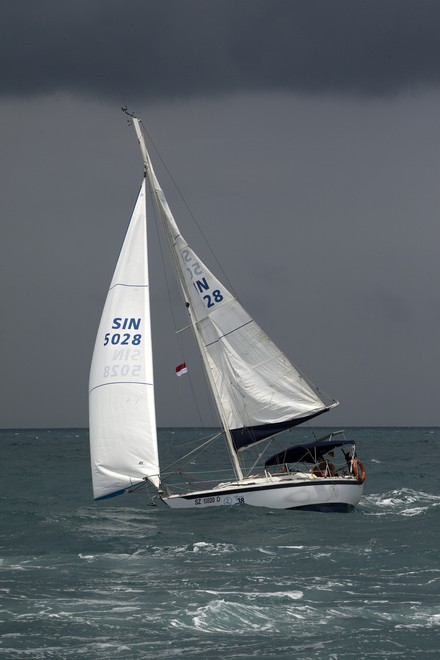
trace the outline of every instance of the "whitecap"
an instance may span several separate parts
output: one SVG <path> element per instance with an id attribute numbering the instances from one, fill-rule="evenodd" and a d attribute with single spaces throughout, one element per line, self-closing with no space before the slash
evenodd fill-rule
<path id="1" fill-rule="evenodd" d="M 262 597 L 265 598 L 271 597 L 276 598 L 287 598 L 293 600 L 301 600 L 304 596 L 304 592 L 298 590 L 293 591 L 267 592 L 255 594 L 253 595 L 258 598 Z M 250 593 L 249 596 L 253 596 Z"/>
<path id="2" fill-rule="evenodd" d="M 435 494 L 418 491 L 407 488 L 403 488 L 382 494 L 374 494 L 364 497 L 363 508 L 371 506 L 373 511 L 366 511 L 366 515 L 384 516 L 392 513 L 404 516 L 413 516 L 423 514 L 431 508 L 440 506 L 440 496 Z"/>
<path id="3" fill-rule="evenodd" d="M 429 507 L 416 507 L 412 509 L 405 509 L 401 511 L 401 515 L 408 516 L 413 516 L 418 515 L 427 511 Z"/>
<path id="4" fill-rule="evenodd" d="M 310 623 L 314 621 L 316 625 L 324 625 L 329 617 L 322 617 L 322 613 L 311 606 L 287 604 L 281 600 L 278 604 L 267 598 L 270 594 L 258 594 L 267 601 L 267 605 L 244 602 L 242 596 L 240 602 L 235 602 L 230 599 L 216 598 L 194 612 L 187 611 L 187 621 L 181 617 L 170 620 L 172 627 L 196 630 L 205 633 L 241 634 L 245 635 L 257 632 L 268 632 L 281 633 L 286 630 L 286 626 L 296 625 L 307 635 L 310 627 Z M 286 592 L 294 597 L 294 601 L 300 593 Z"/>
<path id="5" fill-rule="evenodd" d="M 433 613 L 421 612 L 416 614 L 412 618 L 411 623 L 404 623 L 396 624 L 395 627 L 397 629 L 406 629 L 413 630 L 423 628 L 432 628 L 440 625 L 440 613 Z"/>
<path id="6" fill-rule="evenodd" d="M 268 599 L 269 598 L 275 598 L 277 599 L 286 598 L 290 600 L 301 600 L 304 596 L 304 592 L 300 590 L 278 591 L 270 592 L 272 591 L 265 592 L 261 591 L 257 592 L 251 592 L 237 593 L 237 591 L 227 591 L 223 590 L 219 591 L 211 590 L 201 590 L 202 593 L 206 593 L 217 597 L 224 596 L 239 596 L 242 598 L 249 600 L 254 600 L 260 598 Z"/>
<path id="7" fill-rule="evenodd" d="M 274 552 L 270 551 L 263 548 L 257 548 L 258 552 L 272 556 L 274 556 L 277 554 Z"/>
<path id="8" fill-rule="evenodd" d="M 259 607 L 234 603 L 221 599 L 209 602 L 206 607 L 199 608 L 197 613 L 193 618 L 193 624 L 196 629 L 208 632 L 234 633 L 238 632 L 259 631 L 267 631 L 274 628 L 274 622 L 272 617 L 266 611 Z"/>
<path id="9" fill-rule="evenodd" d="M 225 554 L 236 551 L 236 548 L 230 544 L 226 543 L 209 543 L 200 541 L 192 543 L 192 552 L 196 553 L 202 551 L 211 553 L 212 555 Z"/>
<path id="10" fill-rule="evenodd" d="M 194 548 L 196 548 L 196 547 L 200 549 L 200 548 L 207 547 L 209 544 L 207 542 L 199 541 L 201 542 L 197 542 L 193 543 Z"/>

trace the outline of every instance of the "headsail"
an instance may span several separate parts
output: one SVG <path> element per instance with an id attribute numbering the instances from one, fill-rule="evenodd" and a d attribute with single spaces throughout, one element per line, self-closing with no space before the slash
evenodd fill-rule
<path id="1" fill-rule="evenodd" d="M 95 499 L 109 497 L 123 492 L 147 477 L 157 486 L 159 485 L 159 470 L 154 402 L 147 247 L 146 236 L 146 206 L 145 201 L 146 187 L 144 181 L 142 185 L 105 303 L 96 341 L 91 368 L 89 388 L 90 434 L 93 486 Z"/>
<path id="2" fill-rule="evenodd" d="M 220 415 L 235 451 L 239 450 L 323 413 L 329 408 L 296 369 L 249 315 L 235 298 L 208 269 L 189 246 L 180 232 L 156 177 L 135 118 L 135 124 L 146 164 L 147 174 L 160 211 L 168 238 L 173 252 L 179 278 Z"/>

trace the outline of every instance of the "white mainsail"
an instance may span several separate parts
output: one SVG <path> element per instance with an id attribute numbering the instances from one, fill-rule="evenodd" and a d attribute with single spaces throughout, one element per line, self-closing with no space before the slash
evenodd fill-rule
<path id="1" fill-rule="evenodd" d="M 159 486 L 159 468 L 153 382 L 153 368 L 151 338 L 145 194 L 146 188 L 144 179 L 133 213 L 106 300 L 96 340 L 91 369 L 89 387 L 90 441 L 94 497 L 98 499 L 118 494 L 147 478 L 155 485 Z"/>
<path id="2" fill-rule="evenodd" d="M 222 421 L 236 451 L 318 415 L 329 409 L 296 369 L 249 315 L 234 297 L 209 270 L 188 245 L 179 230 L 156 177 L 143 140 L 138 121 L 135 117 L 134 123 L 145 161 L 147 175 L 160 212 L 173 253 L 177 271 L 198 342 Z"/>

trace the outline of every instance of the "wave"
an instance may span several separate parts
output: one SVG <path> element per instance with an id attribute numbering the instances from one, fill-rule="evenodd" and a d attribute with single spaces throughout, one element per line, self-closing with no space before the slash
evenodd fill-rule
<path id="1" fill-rule="evenodd" d="M 270 594 L 258 594 L 262 597 L 265 596 L 268 601 L 266 606 L 252 604 L 217 598 L 210 601 L 205 605 L 192 612 L 188 610 L 186 618 L 174 619 L 170 621 L 171 626 L 179 628 L 194 629 L 200 632 L 231 634 L 239 633 L 243 634 L 259 632 L 266 632 L 280 633 L 286 630 L 286 626 L 291 626 L 294 620 L 301 626 L 309 626 L 311 619 L 316 622 L 321 621 L 322 613 L 310 606 L 290 606 L 282 601 L 277 604 L 270 598 Z M 253 597 L 258 597 L 255 593 Z M 279 595 L 274 597 L 279 599 Z"/>
<path id="2" fill-rule="evenodd" d="M 228 553 L 236 551 L 236 547 L 230 544 L 226 543 L 211 543 L 200 541 L 193 543 L 192 552 L 196 553 L 199 552 L 206 552 L 210 554 L 216 555 Z"/>
<path id="3" fill-rule="evenodd" d="M 185 614 L 178 617 L 172 617 L 169 623 L 170 627 L 183 631 L 210 635 L 215 634 L 230 637 L 237 635 L 256 640 L 256 636 L 266 639 L 275 639 L 280 634 L 285 635 L 289 630 L 289 637 L 308 645 L 312 641 L 320 638 L 321 644 L 329 644 L 334 646 L 337 636 L 343 632 L 349 637 L 353 635 L 350 620 L 359 626 L 357 635 L 371 640 L 371 635 L 377 635 L 384 626 L 391 626 L 394 630 L 423 631 L 431 629 L 437 630 L 440 623 L 440 615 L 437 608 L 420 607 L 411 603 L 392 604 L 387 600 L 360 602 L 353 607 L 339 604 L 329 605 L 325 607 L 306 604 L 291 604 L 283 600 L 276 603 L 275 594 L 258 594 L 267 597 L 267 604 L 249 603 L 244 597 L 238 602 L 229 595 L 224 598 L 214 598 L 204 605 L 193 610 L 188 609 Z M 331 622 L 332 628 L 325 641 L 321 636 L 326 625 Z"/>
<path id="4" fill-rule="evenodd" d="M 302 599 L 304 596 L 304 592 L 299 590 L 295 590 L 291 591 L 258 592 L 248 592 L 241 595 L 244 599 L 252 601 L 257 599 L 262 598 L 266 601 L 271 598 L 277 599 L 298 600 Z M 227 591 L 223 590 L 219 591 L 213 590 L 204 590 L 200 593 L 207 593 L 218 597 L 223 596 L 237 596 L 237 591 Z"/>
<path id="5" fill-rule="evenodd" d="M 440 495 L 418 491 L 408 488 L 396 489 L 385 493 L 366 495 L 361 502 L 361 507 L 365 515 L 384 516 L 392 514 L 403 516 L 415 516 L 423 514 L 434 508 L 440 506 Z"/>

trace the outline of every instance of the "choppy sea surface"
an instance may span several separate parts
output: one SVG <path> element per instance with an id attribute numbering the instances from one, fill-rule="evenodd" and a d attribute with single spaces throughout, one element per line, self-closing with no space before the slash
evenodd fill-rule
<path id="1" fill-rule="evenodd" d="M 279 511 L 241 506 L 179 511 L 152 505 L 145 493 L 132 494 L 95 504 L 92 498 L 87 430 L 1 431 L 0 656 L 10 659 L 205 658 L 357 658 L 438 658 L 440 653 L 440 428 L 359 428 L 347 430 L 368 472 L 361 504 L 351 514 Z M 196 436 L 206 436 L 206 429 L 178 429 L 160 431 L 161 454 L 167 454 Z"/>

